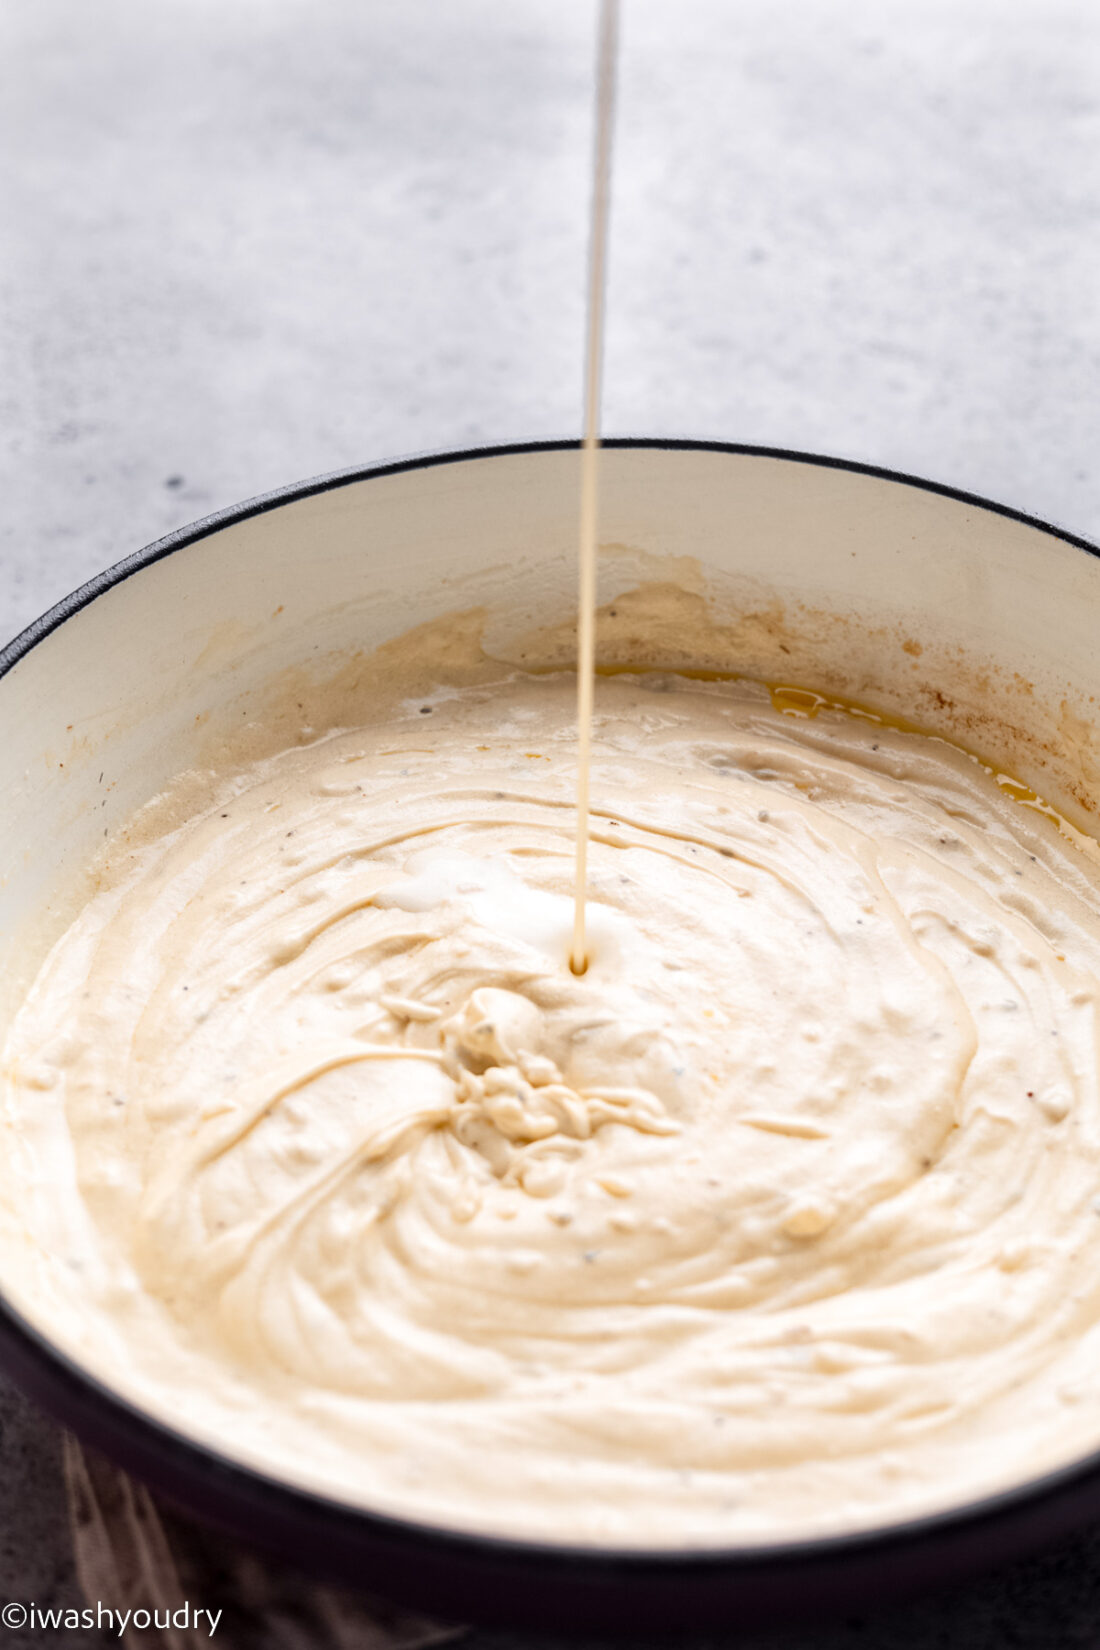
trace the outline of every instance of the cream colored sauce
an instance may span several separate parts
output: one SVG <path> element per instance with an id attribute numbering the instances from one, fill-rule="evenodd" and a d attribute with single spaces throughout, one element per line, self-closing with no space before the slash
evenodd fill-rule
<path id="1" fill-rule="evenodd" d="M 625 675 L 597 682 L 587 975 L 571 974 L 575 679 L 481 671 L 380 708 L 374 722 L 316 737 L 227 776 L 205 807 L 132 849 L 53 950 L 6 1044 L 4 1203 L 0 1277 L 37 1323 L 139 1403 L 232 1454 L 362 1504 L 462 1527 L 597 1543 L 731 1542 L 843 1529 L 973 1497 L 1100 1443 L 1100 1101 L 1097 1054 L 1100 889 L 1095 861 L 952 745 L 826 708 L 811 719 L 777 712 L 757 685 Z"/>

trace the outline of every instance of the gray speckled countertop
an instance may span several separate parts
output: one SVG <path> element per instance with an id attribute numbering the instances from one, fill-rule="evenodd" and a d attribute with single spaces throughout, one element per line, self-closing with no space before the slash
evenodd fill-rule
<path id="1" fill-rule="evenodd" d="M 0 11 L 0 641 L 91 574 L 172 527 L 285 481 L 407 452 L 578 432 L 592 6 L 579 0 L 36 0 Z M 605 420 L 609 433 L 695 435 L 821 451 L 898 468 L 979 492 L 1089 536 L 1100 537 L 1100 11 L 1076 0 L 626 0 L 612 244 Z M 775 1639 L 736 1639 L 757 1649 L 1100 1646 L 1100 1530 L 948 1597 Z M 55 1427 L 0 1381 L 0 1599 L 74 1599 Z M 478 1647 L 512 1650 L 514 1638 L 477 1634 Z M 48 1643 L 48 1635 L 13 1635 L 12 1647 Z M 57 1637 L 75 1648 L 100 1641 L 72 1632 Z"/>

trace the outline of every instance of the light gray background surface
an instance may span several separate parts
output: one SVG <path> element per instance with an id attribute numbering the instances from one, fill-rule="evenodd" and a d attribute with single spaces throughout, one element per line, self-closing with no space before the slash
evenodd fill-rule
<path id="1" fill-rule="evenodd" d="M 92 573 L 167 530 L 233 501 L 318 472 L 422 450 L 578 433 L 594 6 L 579 0 L 10 0 L 0 8 L 0 642 Z M 605 419 L 608 433 L 694 435 L 820 451 L 899 468 L 984 494 L 1100 539 L 1100 8 L 1079 0 L 626 0 L 612 233 Z M 1100 1646 L 1100 1534 L 1092 1533 L 947 1600 L 776 1639 L 723 1640 L 785 1649 Z M 53 1425 L 0 1384 L 0 1600 L 72 1598 Z"/>

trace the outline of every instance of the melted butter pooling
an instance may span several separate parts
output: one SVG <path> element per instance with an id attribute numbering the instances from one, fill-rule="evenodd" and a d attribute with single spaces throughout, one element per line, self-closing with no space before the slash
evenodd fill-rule
<path id="1" fill-rule="evenodd" d="M 383 719 L 259 761 L 208 809 L 146 845 L 57 945 L 16 1022 L 7 1050 L 8 1189 L 25 1229 L 0 1247 L 3 1277 L 56 1336 L 143 1403 L 236 1454 L 368 1505 L 463 1526 L 627 1545 L 769 1538 L 852 1526 L 969 1498 L 1100 1442 L 1094 1378 L 1100 1321 L 1100 1097 L 1097 1092 L 1098 895 L 1096 862 L 954 746 L 818 705 L 812 719 L 779 714 L 755 685 L 620 675 L 597 683 L 587 975 L 570 973 L 575 727 L 572 676 L 509 676 L 394 704 Z"/>

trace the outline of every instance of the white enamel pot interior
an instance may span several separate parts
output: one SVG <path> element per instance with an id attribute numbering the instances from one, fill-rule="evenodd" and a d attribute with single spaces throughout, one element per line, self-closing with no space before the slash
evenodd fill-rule
<path id="1" fill-rule="evenodd" d="M 492 644 L 575 612 L 578 452 L 570 444 L 434 457 L 308 483 L 211 518 L 129 558 L 53 610 L 0 655 L 0 1025 L 65 919 L 81 867 L 106 835 L 193 758 L 220 717 L 260 714 L 265 684 L 289 665 L 325 671 L 420 622 L 460 609 L 484 606 Z M 799 455 L 689 443 L 621 442 L 604 449 L 601 488 L 601 601 L 655 578 L 684 585 L 732 624 L 737 646 L 725 669 L 846 695 L 951 735 L 1011 771 L 1090 830 L 1100 789 L 1100 557 L 1087 543 L 984 502 L 905 478 Z M 314 1568 L 464 1618 L 630 1629 L 815 1611 L 945 1578 L 1036 1544 L 1100 1512 L 1100 1463 L 1094 1458 L 978 1505 L 858 1536 L 708 1554 L 614 1554 L 440 1532 L 334 1504 L 219 1458 L 120 1401 L 49 1345 L 48 1331 L 0 1300 L 0 1353 L 15 1376 L 74 1428 L 202 1515 L 293 1555 Z"/>

